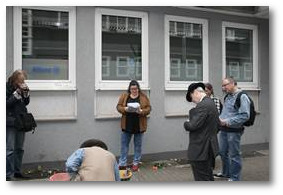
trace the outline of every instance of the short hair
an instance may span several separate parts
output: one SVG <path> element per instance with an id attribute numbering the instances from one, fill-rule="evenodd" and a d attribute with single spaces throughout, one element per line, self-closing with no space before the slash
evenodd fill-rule
<path id="1" fill-rule="evenodd" d="M 230 77 L 223 78 L 229 81 L 229 83 L 234 83 L 234 85 L 237 85 L 237 82 L 232 76 Z"/>
<path id="2" fill-rule="evenodd" d="M 201 87 L 199 87 L 194 90 L 196 90 L 200 92 L 206 93 L 205 92 L 205 90 Z"/>
<path id="3" fill-rule="evenodd" d="M 130 94 L 130 87 L 133 86 L 137 86 L 138 87 L 138 91 L 141 92 L 139 83 L 135 80 L 131 80 L 129 84 L 127 92 Z"/>
<path id="4" fill-rule="evenodd" d="M 106 144 L 102 141 L 97 139 L 90 139 L 86 141 L 81 144 L 80 148 L 82 148 L 95 147 L 93 146 L 99 147 L 103 149 L 108 150 L 108 148 Z"/>

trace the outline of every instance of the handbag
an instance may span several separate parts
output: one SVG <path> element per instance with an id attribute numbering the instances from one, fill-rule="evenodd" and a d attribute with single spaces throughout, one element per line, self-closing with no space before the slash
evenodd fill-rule
<path id="1" fill-rule="evenodd" d="M 19 113 L 21 114 L 17 115 L 15 122 L 15 127 L 17 130 L 27 132 L 32 131 L 33 134 L 35 130 L 35 129 L 37 126 L 37 125 L 33 116 L 31 113 Z"/>

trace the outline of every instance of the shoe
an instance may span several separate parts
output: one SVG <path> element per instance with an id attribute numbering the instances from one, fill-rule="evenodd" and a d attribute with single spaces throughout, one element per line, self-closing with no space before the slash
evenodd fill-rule
<path id="1" fill-rule="evenodd" d="M 232 181 L 234 181 L 230 178 L 226 181 L 230 181 L 228 182 Z"/>
<path id="2" fill-rule="evenodd" d="M 134 172 L 138 171 L 139 167 L 138 165 L 132 165 L 132 171 Z"/>
<path id="3" fill-rule="evenodd" d="M 29 177 L 25 176 L 20 173 L 15 173 L 14 176 L 14 178 L 21 179 L 31 179 Z"/>
<path id="4" fill-rule="evenodd" d="M 219 172 L 220 173 L 213 174 L 214 176 L 214 178 L 228 178 L 228 177 L 223 175 L 223 174 Z"/>

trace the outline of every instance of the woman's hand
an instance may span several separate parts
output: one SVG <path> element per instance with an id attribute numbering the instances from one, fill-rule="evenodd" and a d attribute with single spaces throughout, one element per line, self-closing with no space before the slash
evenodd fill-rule
<path id="1" fill-rule="evenodd" d="M 142 110 L 140 107 L 139 107 L 136 112 L 139 114 L 141 114 Z"/>
<path id="2" fill-rule="evenodd" d="M 22 83 L 20 86 L 20 89 L 23 91 L 29 91 L 29 89 L 26 83 Z"/>

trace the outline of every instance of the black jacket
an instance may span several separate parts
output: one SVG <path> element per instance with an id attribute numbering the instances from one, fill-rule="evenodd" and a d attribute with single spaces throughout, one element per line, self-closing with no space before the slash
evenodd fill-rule
<path id="1" fill-rule="evenodd" d="M 28 105 L 30 101 L 30 99 L 29 97 L 25 98 L 23 95 L 21 99 L 17 100 L 13 94 L 16 89 L 10 84 L 8 83 L 6 83 L 6 126 L 12 126 L 13 128 L 15 119 L 20 113 L 27 113 L 27 110 L 26 105 Z"/>
<path id="2" fill-rule="evenodd" d="M 218 129 L 219 122 L 220 124 L 218 111 L 213 100 L 205 96 L 202 101 L 198 103 L 196 107 L 190 110 L 189 115 L 189 121 L 184 122 L 184 128 L 190 132 L 189 141 L 188 155 L 188 159 L 192 161 L 202 161 L 208 159 L 209 152 L 213 152 L 212 153 L 215 158 L 219 150 L 218 145 L 217 135 Z"/>

